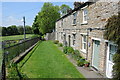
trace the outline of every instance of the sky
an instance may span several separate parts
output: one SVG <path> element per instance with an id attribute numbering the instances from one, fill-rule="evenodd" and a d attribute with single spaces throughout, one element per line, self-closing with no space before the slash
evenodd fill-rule
<path id="1" fill-rule="evenodd" d="M 55 0 L 57 1 L 49 0 L 50 1 L 46 0 L 42 1 L 42 0 L 41 1 L 39 0 L 40 1 L 35 0 L 37 1 L 33 0 L 35 1 L 29 0 L 30 1 L 26 0 L 28 1 L 19 0 L 13 1 L 15 0 L 4 0 L 3 2 L 2 0 L 2 4 L 0 1 L 0 17 L 2 17 L 2 20 L 0 22 L 0 26 L 9 27 L 7 26 L 14 25 L 18 25 L 16 26 L 21 25 L 23 25 L 22 19 L 24 15 L 26 19 L 26 25 L 28 25 L 32 26 L 34 19 L 37 14 L 41 9 L 42 5 L 43 7 L 44 2 L 50 2 L 54 4 L 52 5 L 56 5 L 61 6 L 63 4 L 69 5 L 72 9 L 74 7 L 73 5 L 74 1 L 77 1 L 75 0 L 70 0 L 72 1 L 67 0 L 63 1 L 65 0 L 61 1 L 63 0 Z M 80 0 L 82 1 L 86 1 L 88 0 Z M 79 1 L 81 1 L 79 0 L 77 0 Z M 57 2 L 58 1 L 60 2 Z"/>

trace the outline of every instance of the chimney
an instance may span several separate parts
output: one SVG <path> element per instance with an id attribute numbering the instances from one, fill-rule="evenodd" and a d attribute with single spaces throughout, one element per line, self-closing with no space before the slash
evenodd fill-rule
<path id="1" fill-rule="evenodd" d="M 74 2 L 74 9 L 79 7 L 83 4 L 85 3 L 83 2 Z"/>
<path id="2" fill-rule="evenodd" d="M 67 13 L 71 13 L 72 11 L 71 7 L 70 9 L 67 10 Z"/>

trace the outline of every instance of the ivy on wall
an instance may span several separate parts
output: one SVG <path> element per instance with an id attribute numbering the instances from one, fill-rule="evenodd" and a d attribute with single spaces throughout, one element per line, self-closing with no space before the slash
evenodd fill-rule
<path id="1" fill-rule="evenodd" d="M 110 41 L 113 41 L 116 45 L 117 43 L 117 52 L 113 57 L 113 62 L 115 63 L 113 67 L 113 79 L 115 79 L 120 80 L 120 12 L 118 12 L 118 15 L 114 15 L 108 19 L 107 23 L 105 27 L 105 29 L 104 38 Z"/>

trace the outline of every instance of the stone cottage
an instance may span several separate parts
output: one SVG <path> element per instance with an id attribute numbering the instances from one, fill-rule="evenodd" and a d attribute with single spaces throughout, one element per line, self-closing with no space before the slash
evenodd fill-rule
<path id="1" fill-rule="evenodd" d="M 79 50 L 82 56 L 91 63 L 92 68 L 102 74 L 106 77 L 111 78 L 112 76 L 112 67 L 114 63 L 113 64 L 112 57 L 114 53 L 115 55 L 116 49 L 116 45 L 113 43 L 109 41 L 104 39 L 104 28 L 107 23 L 108 18 L 112 16 L 113 15 L 117 15 L 118 13 L 118 2 L 104 2 L 98 1 L 96 2 L 86 2 L 82 4 L 78 7 L 76 9 L 76 7 L 71 11 L 56 21 L 56 40 L 58 40 L 65 45 L 73 47 L 75 49 Z"/>

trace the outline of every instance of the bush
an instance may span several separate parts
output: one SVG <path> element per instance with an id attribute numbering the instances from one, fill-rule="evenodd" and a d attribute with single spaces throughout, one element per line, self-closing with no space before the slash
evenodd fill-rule
<path id="1" fill-rule="evenodd" d="M 78 50 L 74 50 L 73 55 L 72 53 L 72 57 L 76 60 L 80 60 L 78 59 L 82 58 L 79 51 Z"/>
<path id="2" fill-rule="evenodd" d="M 11 63 L 10 62 L 7 66 L 8 73 L 7 78 L 15 78 L 19 80 L 21 80 L 21 78 L 28 78 L 27 75 L 20 71 L 20 68 L 19 70 L 17 64 Z M 18 74 L 19 72 L 19 76 Z"/>
<path id="3" fill-rule="evenodd" d="M 63 51 L 66 55 L 67 53 L 67 49 L 69 48 L 65 46 L 63 49 Z"/>
<path id="4" fill-rule="evenodd" d="M 84 62 L 78 61 L 77 64 L 77 66 L 81 66 L 80 67 L 84 66 Z"/>
<path id="5" fill-rule="evenodd" d="M 74 53 L 74 49 L 72 47 L 68 47 L 67 50 L 68 53 Z"/>
<path id="6" fill-rule="evenodd" d="M 81 67 L 84 66 L 85 60 L 86 59 L 82 58 L 77 61 L 77 65 Z"/>
<path id="7" fill-rule="evenodd" d="M 55 39 L 54 44 L 58 44 L 59 42 L 60 41 L 56 40 Z"/>
<path id="8" fill-rule="evenodd" d="M 58 47 L 63 47 L 63 44 L 61 43 L 57 44 L 60 46 Z"/>

